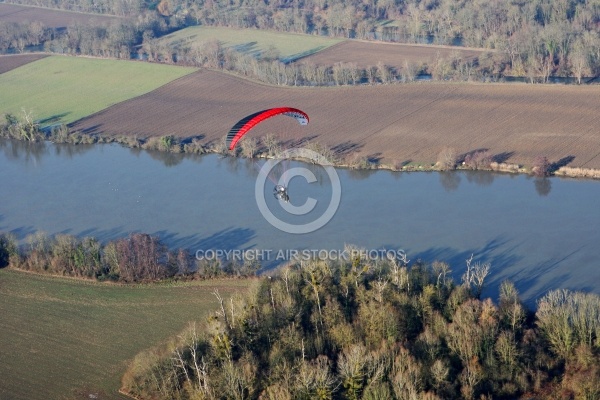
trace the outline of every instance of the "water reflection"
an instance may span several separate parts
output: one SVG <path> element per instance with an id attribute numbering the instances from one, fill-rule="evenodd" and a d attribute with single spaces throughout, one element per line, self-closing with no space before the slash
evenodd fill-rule
<path id="1" fill-rule="evenodd" d="M 496 174 L 486 171 L 478 171 L 468 170 L 464 172 L 464 174 L 469 182 L 477 185 L 478 186 L 490 186 L 494 181 Z"/>
<path id="2" fill-rule="evenodd" d="M 48 149 L 45 143 L 33 143 L 21 141 L 5 139 L 0 139 L 0 148 L 5 155 L 9 160 L 27 165 L 31 164 L 36 165 L 40 164 L 44 155 L 48 153 Z"/>
<path id="3" fill-rule="evenodd" d="M 536 191 L 541 197 L 546 196 L 551 192 L 552 186 L 551 180 L 547 177 L 542 177 L 544 178 L 536 178 L 534 181 Z"/>
<path id="4" fill-rule="evenodd" d="M 182 153 L 162 152 L 164 151 L 151 150 L 153 151 L 148 151 L 149 156 L 153 159 L 161 162 L 167 167 L 173 167 L 181 163 L 186 157 L 186 155 Z"/>
<path id="5" fill-rule="evenodd" d="M 348 175 L 351 179 L 356 180 L 363 180 L 368 178 L 377 172 L 377 170 L 373 169 L 364 169 L 366 170 L 358 169 L 348 169 Z"/>
<path id="6" fill-rule="evenodd" d="M 93 149 L 95 145 L 91 144 L 81 144 L 77 145 L 63 144 L 57 144 L 52 147 L 55 147 L 55 155 L 60 156 L 66 156 L 69 160 L 75 156 L 81 155 Z"/>
<path id="7" fill-rule="evenodd" d="M 458 190 L 461 182 L 461 176 L 464 176 L 468 182 L 480 187 L 484 187 L 491 186 L 494 182 L 496 178 L 503 175 L 497 173 L 486 171 L 467 170 L 463 171 L 445 171 L 439 172 L 439 177 L 440 183 L 446 192 L 450 193 Z M 552 188 L 551 178 L 545 177 L 543 178 L 535 178 L 533 181 L 536 192 L 541 196 L 548 196 Z M 516 175 L 510 174 L 511 179 Z"/>
<path id="8" fill-rule="evenodd" d="M 457 190 L 460 184 L 461 180 L 460 175 L 454 172 L 443 171 L 439 173 L 440 182 L 442 186 L 446 192 L 452 192 Z"/>
<path id="9" fill-rule="evenodd" d="M 0 146 L 7 159 L 21 163 L 24 165 L 32 165 L 37 166 L 41 164 L 44 157 L 52 154 L 58 156 L 63 156 L 70 159 L 77 155 L 83 154 L 92 149 L 95 145 L 79 144 L 81 145 L 59 144 L 51 144 L 47 142 L 32 142 L 9 139 L 0 139 Z"/>

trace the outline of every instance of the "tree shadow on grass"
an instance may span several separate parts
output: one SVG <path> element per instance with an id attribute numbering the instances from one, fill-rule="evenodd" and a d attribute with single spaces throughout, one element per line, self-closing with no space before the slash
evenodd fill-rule
<path id="1" fill-rule="evenodd" d="M 258 42 L 256 41 L 250 41 L 252 42 L 248 42 L 235 45 L 231 46 L 230 48 L 239 53 L 251 55 L 256 56 L 260 54 L 260 50 L 257 46 Z"/>
<path id="2" fill-rule="evenodd" d="M 61 114 L 56 114 L 46 118 L 41 119 L 37 121 L 40 126 L 48 128 L 47 125 L 56 125 L 62 123 L 62 119 L 66 116 L 72 113 L 70 112 L 66 112 Z"/>

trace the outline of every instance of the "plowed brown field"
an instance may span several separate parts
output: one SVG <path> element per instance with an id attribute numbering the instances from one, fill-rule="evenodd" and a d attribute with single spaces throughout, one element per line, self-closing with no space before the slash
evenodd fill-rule
<path id="1" fill-rule="evenodd" d="M 25 6 L 10 4 L 0 3 L 0 21 L 5 22 L 18 22 L 18 23 L 38 21 L 49 27 L 54 28 L 64 27 L 71 25 L 75 22 L 82 24 L 108 24 L 112 20 L 118 19 L 122 17 L 91 14 L 49 9 L 37 7 Z"/>
<path id="2" fill-rule="evenodd" d="M 329 88 L 286 88 L 263 85 L 225 74 L 205 70 L 188 75 L 145 95 L 113 106 L 74 124 L 75 130 L 113 135 L 161 136 L 171 134 L 181 137 L 202 136 L 206 142 L 224 137 L 232 125 L 242 117 L 261 109 L 284 105 L 295 106 L 307 112 L 311 118 L 310 124 L 301 130 L 319 142 L 363 155 L 382 159 L 386 162 L 436 162 L 437 154 L 445 147 L 453 147 L 460 153 L 487 148 L 492 154 L 510 162 L 530 165 L 538 155 L 547 156 L 552 163 L 568 156 L 574 157 L 570 166 L 600 167 L 600 91 L 597 86 L 527 85 L 523 84 L 467 84 L 429 83 Z M 258 136 L 297 129 L 295 121 L 288 118 L 273 118 L 258 126 L 252 135 Z"/>
<path id="3" fill-rule="evenodd" d="M 18 67 L 37 60 L 48 56 L 44 54 L 20 54 L 18 55 L 6 55 L 0 56 L 0 74 L 9 71 Z"/>
<path id="4" fill-rule="evenodd" d="M 330 47 L 305 58 L 298 62 L 311 62 L 317 65 L 333 65 L 338 62 L 347 63 L 356 63 L 358 67 L 363 68 L 370 66 L 375 66 L 381 61 L 385 65 L 400 69 L 406 61 L 413 64 L 429 63 L 434 60 L 438 52 L 441 57 L 446 58 L 453 52 L 457 52 L 461 54 L 464 59 L 471 60 L 479 56 L 485 50 L 445 46 L 419 45 L 376 42 L 367 42 L 352 40 L 348 40 Z"/>

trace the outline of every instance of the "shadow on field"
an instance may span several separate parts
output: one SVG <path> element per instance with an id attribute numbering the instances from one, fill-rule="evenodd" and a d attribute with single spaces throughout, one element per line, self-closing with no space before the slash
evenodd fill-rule
<path id="1" fill-rule="evenodd" d="M 289 148 L 296 148 L 305 146 L 318 137 L 320 135 L 313 135 L 311 136 L 307 136 L 299 138 L 289 139 L 291 140 L 283 141 L 281 144 L 284 149 Z"/>
<path id="2" fill-rule="evenodd" d="M 252 41 L 250 42 L 244 43 L 232 46 L 231 47 L 234 51 L 245 54 L 253 55 L 255 56 L 261 53 L 260 52 L 260 51 L 257 47 L 257 41 Z"/>
<path id="3" fill-rule="evenodd" d="M 281 58 L 280 61 L 286 64 L 297 61 L 301 59 L 312 55 L 326 48 L 324 47 L 326 46 L 317 46 L 317 47 L 309 49 L 309 50 L 291 55 L 290 56 Z"/>
<path id="4" fill-rule="evenodd" d="M 555 162 L 550 164 L 549 171 L 551 174 L 555 172 L 562 167 L 566 166 L 572 162 L 575 158 L 575 156 L 571 155 L 564 157 L 559 160 Z"/>
<path id="5" fill-rule="evenodd" d="M 360 150 L 365 144 L 360 144 L 355 142 L 347 141 L 334 146 L 330 149 L 339 157 L 344 157 L 354 153 Z"/>
<path id="6" fill-rule="evenodd" d="M 84 134 L 91 135 L 100 134 L 103 132 L 101 128 L 102 124 L 97 124 L 81 130 L 79 130 L 79 131 Z M 77 130 L 74 124 L 69 124 L 70 129 L 71 128 L 75 128 L 76 132 Z M 77 122 L 81 122 L 85 120 L 84 119 L 82 119 Z"/>
<path id="7" fill-rule="evenodd" d="M 458 155 L 457 159 L 457 163 L 461 163 L 465 161 L 467 158 L 467 157 L 475 155 L 477 153 L 481 152 L 485 152 L 489 150 L 488 148 L 478 148 L 459 155 Z"/>
<path id="8" fill-rule="evenodd" d="M 515 153 L 514 151 L 509 151 L 511 152 L 503 152 L 492 156 L 492 160 L 495 162 L 499 163 L 503 163 L 505 162 L 512 157 Z"/>
<path id="9" fill-rule="evenodd" d="M 41 119 L 37 122 L 41 125 L 53 124 L 57 124 L 61 123 L 62 118 L 70 114 L 72 112 L 64 112 L 66 113 L 58 114 L 42 119 Z"/>

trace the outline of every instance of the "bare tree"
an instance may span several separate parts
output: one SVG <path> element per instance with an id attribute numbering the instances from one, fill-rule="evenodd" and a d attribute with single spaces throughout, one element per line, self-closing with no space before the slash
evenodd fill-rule
<path id="1" fill-rule="evenodd" d="M 457 160 L 457 151 L 453 148 L 447 147 L 443 149 L 438 154 L 437 161 L 436 165 L 439 170 L 443 171 L 452 170 L 456 168 Z"/>
<path id="2" fill-rule="evenodd" d="M 249 138 L 247 137 L 243 140 L 239 142 L 241 148 L 242 156 L 248 158 L 254 158 L 256 154 L 258 147 L 258 142 L 255 138 L 251 137 Z"/>
<path id="3" fill-rule="evenodd" d="M 262 143 L 266 148 L 269 157 L 273 157 L 278 154 L 281 150 L 281 147 L 280 142 L 277 137 L 273 134 L 270 133 L 265 136 L 261 141 Z"/>
<path id="4" fill-rule="evenodd" d="M 365 383 L 365 369 L 367 365 L 367 355 L 366 348 L 361 344 L 353 345 L 343 351 L 338 361 L 338 373 L 346 392 L 347 398 L 352 399 L 360 399 L 360 395 Z"/>
<path id="5" fill-rule="evenodd" d="M 412 82 L 416 79 L 417 69 L 416 65 L 405 60 L 401 71 L 401 75 L 403 82 Z"/>
<path id="6" fill-rule="evenodd" d="M 473 253 L 470 258 L 466 260 L 467 267 L 465 272 L 462 277 L 463 284 L 472 289 L 476 297 L 480 296 L 483 288 L 485 279 L 489 273 L 491 265 L 490 263 L 486 263 L 482 264 L 480 262 L 472 263 L 473 259 Z"/>
<path id="7" fill-rule="evenodd" d="M 392 75 L 390 70 L 388 66 L 386 66 L 383 62 L 379 61 L 377 64 L 377 76 L 381 82 L 385 84 L 390 83 L 392 79 Z"/>

